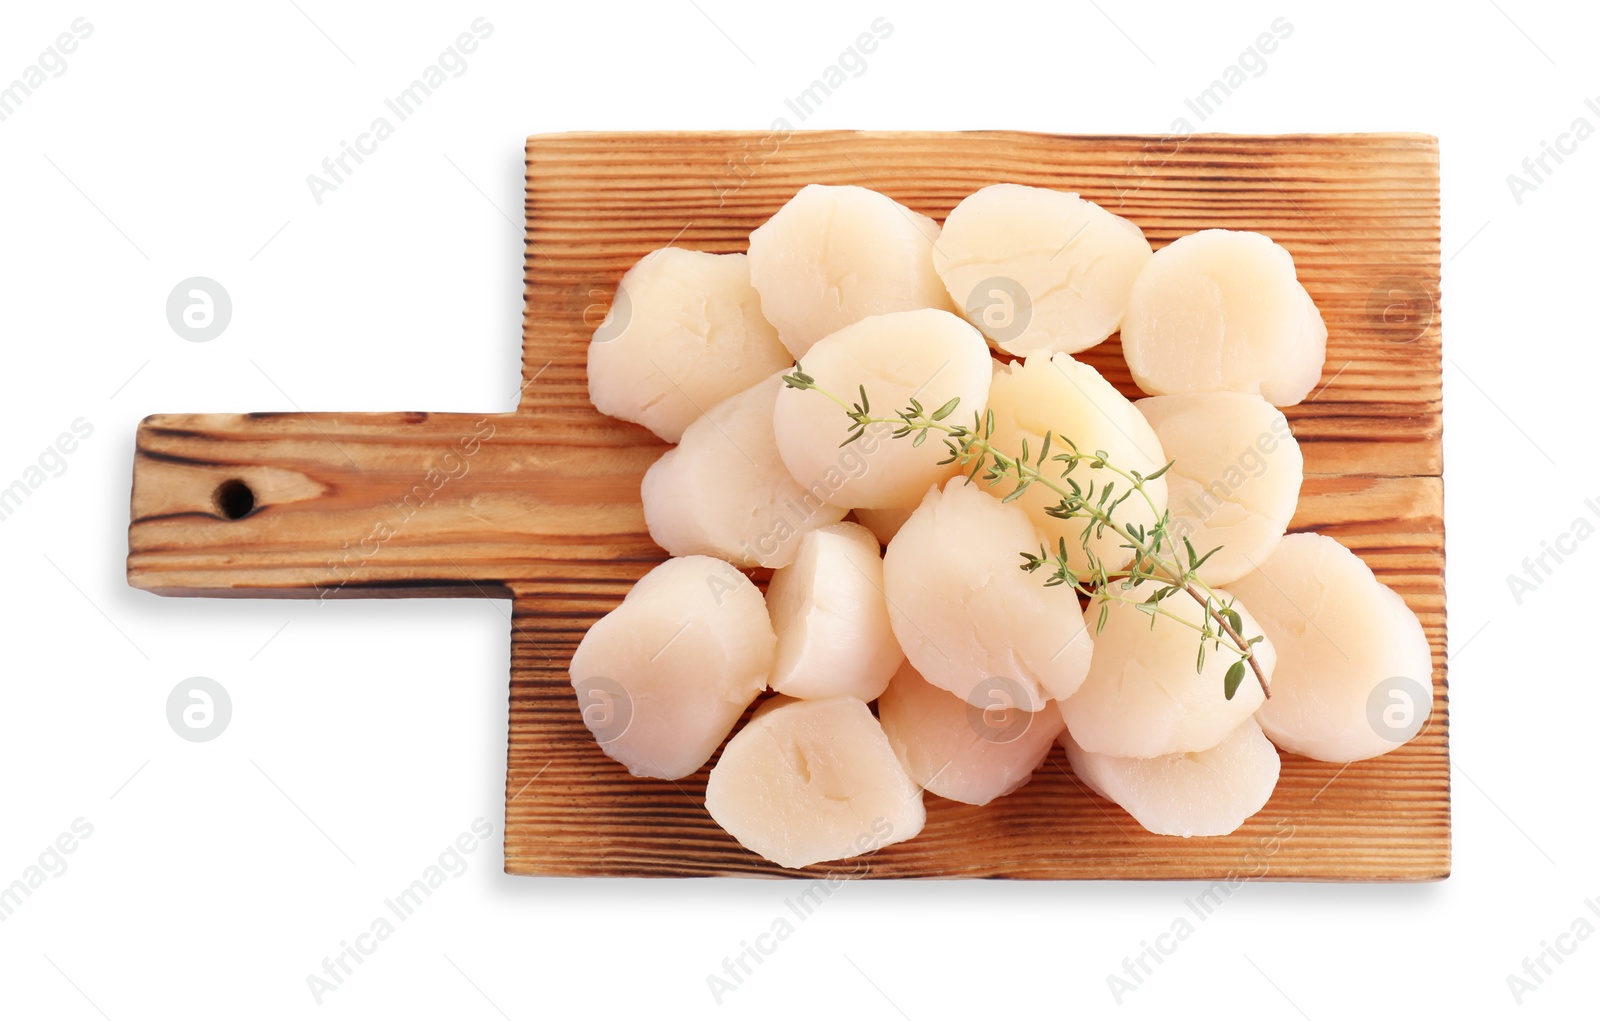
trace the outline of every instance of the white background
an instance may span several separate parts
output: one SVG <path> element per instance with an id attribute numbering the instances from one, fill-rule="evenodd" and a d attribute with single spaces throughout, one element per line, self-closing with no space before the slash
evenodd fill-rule
<path id="1" fill-rule="evenodd" d="M 0 486 L 19 476 L 76 417 L 94 434 L 0 529 L 6 605 L 0 714 L 0 886 L 11 882 L 80 816 L 94 832 L 0 930 L 0 1014 L 9 1017 L 569 1016 L 760 1017 L 1169 1016 L 1175 1010 L 1248 1017 L 1499 1015 L 1517 1010 L 1505 978 L 1600 900 L 1594 860 L 1592 594 L 1600 543 L 1587 543 L 1518 606 L 1505 580 L 1600 498 L 1587 431 L 1599 358 L 1592 315 L 1600 140 L 1588 140 L 1519 204 L 1505 178 L 1582 115 L 1597 127 L 1593 10 L 1472 0 L 1458 5 L 1156 5 L 1107 0 L 1039 4 L 747 5 L 676 0 L 593 14 L 588 4 L 362 5 L 264 0 L 250 5 L 8 4 L 0 20 L 0 82 L 19 73 L 80 15 L 94 34 L 0 126 L 0 325 L 4 354 Z M 509 606 L 472 600 L 314 603 L 161 599 L 126 588 L 124 565 L 133 428 L 153 411 L 509 409 L 516 386 L 521 298 L 521 160 L 524 135 L 561 130 L 764 127 L 879 15 L 894 33 L 804 126 L 1159 133 L 1279 16 L 1294 33 L 1199 131 L 1416 130 L 1442 139 L 1455 875 L 1427 886 L 1248 885 L 1118 1007 L 1105 980 L 1180 915 L 1196 884 L 856 883 L 842 889 L 718 1008 L 705 981 L 781 912 L 789 886 L 755 881 L 544 881 L 503 876 L 500 851 Z M 318 207 L 305 180 L 480 15 L 495 27 L 468 65 Z M 479 816 L 494 825 L 493 838 L 319 1008 L 305 982 Z M 233 323 L 212 343 L 186 343 L 165 322 L 167 292 L 193 274 L 217 278 L 233 296 Z M 1578 948 L 1519 1008 L 1529 1016 L 1592 1016 L 1600 986 L 1600 937 Z M 209 744 L 180 741 L 164 716 L 168 691 L 193 674 L 216 678 L 233 697 L 232 726 Z"/>

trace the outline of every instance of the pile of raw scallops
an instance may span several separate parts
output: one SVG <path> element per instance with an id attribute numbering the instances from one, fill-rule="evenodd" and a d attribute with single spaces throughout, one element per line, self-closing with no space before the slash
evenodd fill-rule
<path id="1" fill-rule="evenodd" d="M 1429 715 L 1431 654 L 1418 620 L 1357 556 L 1324 534 L 1286 534 L 1302 485 L 1302 457 L 1281 408 L 1304 400 L 1322 376 L 1327 331 L 1286 250 L 1259 233 L 1204 229 L 1153 252 L 1139 226 L 1071 193 L 1002 183 L 969 195 L 940 223 L 862 187 L 806 186 L 749 237 L 748 254 L 713 254 L 670 247 L 649 253 L 629 270 L 587 353 L 593 405 L 673 444 L 644 475 L 641 503 L 651 537 L 670 555 L 586 633 L 569 666 L 582 714 L 605 752 L 636 776 L 676 779 L 697 771 L 724 745 L 705 789 L 708 813 L 746 848 L 786 868 L 850 857 L 915 837 L 924 825 L 924 792 L 979 806 L 1024 786 L 1058 740 L 1079 780 L 1157 835 L 1227 835 L 1264 806 L 1279 779 L 1279 749 L 1336 763 L 1382 755 L 1415 736 Z M 1202 604 L 1179 592 L 1145 613 L 1138 587 L 1102 607 L 1021 568 L 1021 553 L 1065 547 L 1081 572 L 1087 549 L 1112 569 L 1129 557 L 1120 537 L 1045 513 L 1059 497 L 1036 485 L 1013 502 L 954 462 L 936 435 L 919 445 L 872 424 L 852 443 L 846 408 L 824 393 L 784 384 L 798 361 L 817 388 L 855 403 L 864 389 L 875 413 L 960 400 L 952 421 L 993 414 L 993 444 L 1014 456 L 1050 435 L 1144 477 L 1149 498 L 1121 504 L 1127 523 L 1150 528 L 1164 506 L 1173 536 L 1212 554 L 1198 576 L 1237 610 L 1271 694 L 1251 675 L 1228 696 L 1223 676 L 1238 658 L 1214 653 L 1196 665 Z M 1133 379 L 1149 397 L 1132 403 L 1076 355 L 1118 332 Z M 1400 680 L 1428 694 L 1399 719 L 1385 700 Z M 1086 460 L 1072 471 L 1080 484 L 1113 480 Z M 746 572 L 771 570 L 765 595 Z M 771 690 L 740 730 L 746 709 Z"/>

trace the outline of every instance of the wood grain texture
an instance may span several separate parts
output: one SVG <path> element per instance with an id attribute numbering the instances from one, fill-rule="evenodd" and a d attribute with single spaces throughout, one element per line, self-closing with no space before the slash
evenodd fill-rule
<path id="1" fill-rule="evenodd" d="M 528 147 L 528 247 L 525 379 L 522 412 L 565 429 L 582 421 L 586 441 L 621 446 L 652 442 L 641 429 L 596 418 L 587 402 L 582 346 L 605 312 L 622 272 L 643 253 L 667 243 L 719 252 L 744 251 L 748 233 L 807 182 L 875 187 L 936 220 L 977 187 L 1008 181 L 1076 191 L 1139 223 L 1157 247 L 1205 226 L 1260 230 L 1287 246 L 1330 328 L 1328 363 L 1316 397 L 1288 411 L 1309 473 L 1294 528 L 1330 532 L 1361 555 L 1420 614 L 1435 654 L 1435 704 L 1424 734 L 1394 754 L 1346 768 L 1285 755 L 1281 785 L 1265 810 L 1232 837 L 1184 840 L 1148 835 L 1117 807 L 1084 791 L 1057 750 L 1028 787 L 980 809 L 927 795 L 928 825 L 920 836 L 859 861 L 817 865 L 799 874 L 1061 878 L 1222 878 L 1231 876 L 1347 880 L 1426 880 L 1448 875 L 1450 855 L 1444 624 L 1437 148 L 1422 136 L 1198 137 L 1181 143 L 1145 138 L 1068 138 L 1008 133 L 928 134 L 808 133 L 777 141 L 762 135 L 577 135 L 531 138 Z M 654 553 L 608 584 L 556 574 L 515 584 L 506 860 L 508 871 L 531 874 L 642 875 L 793 875 L 739 847 L 710 821 L 703 808 L 705 771 L 676 782 L 637 780 L 597 751 L 577 712 L 565 666 L 587 627 L 660 557 Z M 1082 355 L 1129 396 L 1137 395 L 1115 339 Z"/>
<path id="2" fill-rule="evenodd" d="M 1294 528 L 1329 532 L 1361 555 L 1421 617 L 1434 652 L 1434 706 L 1424 734 L 1396 753 L 1345 768 L 1285 755 L 1282 782 L 1266 809 L 1232 837 L 1183 840 L 1146 835 L 1120 809 L 1083 791 L 1057 750 L 1027 788 L 980 809 L 927 796 L 928 826 L 920 836 L 864 859 L 801 871 L 889 877 L 1435 879 L 1449 874 L 1450 850 L 1443 560 L 1437 142 L 1420 135 L 1147 138 L 975 133 L 579 134 L 528 139 L 524 388 L 516 411 L 503 415 L 381 415 L 155 416 L 141 426 L 136 457 L 128 578 L 135 586 L 177 595 L 512 595 L 514 599 L 505 868 L 520 875 L 794 875 L 741 849 L 703 811 L 704 772 L 677 782 L 638 780 L 600 753 L 579 717 L 566 666 L 581 635 L 663 556 L 644 532 L 637 482 L 663 446 L 644 430 L 601 416 L 587 403 L 586 346 L 626 269 L 642 254 L 666 244 L 722 252 L 744 250 L 749 232 L 807 182 L 872 186 L 937 219 L 977 187 L 1008 181 L 1076 191 L 1139 223 L 1156 246 L 1205 226 L 1261 230 L 1288 248 L 1330 328 L 1327 368 L 1313 398 L 1287 412 L 1305 455 L 1307 479 Z M 259 501 L 251 515 L 228 521 L 214 499 L 218 484 L 245 480 Z M 1129 396 L 1136 396 L 1115 338 L 1083 355 Z M 460 444 L 493 426 L 470 456 Z"/>
<path id="3" fill-rule="evenodd" d="M 549 425 L 518 415 L 392 414 L 156 415 L 140 424 L 135 455 L 128 577 L 132 585 L 165 594 L 299 597 L 508 595 L 507 580 L 536 576 L 541 565 L 660 555 L 644 532 L 637 483 L 659 450 L 631 444 L 598 448 L 551 441 Z M 228 480 L 244 481 L 252 490 L 257 508 L 238 521 L 224 518 L 214 498 L 219 485 Z"/>

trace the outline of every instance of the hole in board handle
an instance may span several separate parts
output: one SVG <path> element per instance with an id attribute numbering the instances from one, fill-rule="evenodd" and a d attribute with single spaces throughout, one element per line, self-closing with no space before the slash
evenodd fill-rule
<path id="1" fill-rule="evenodd" d="M 248 484 L 239 479 L 231 479 L 223 482 L 218 486 L 213 495 L 217 511 L 227 520 L 239 520 L 250 514 L 256 507 L 255 495 Z"/>

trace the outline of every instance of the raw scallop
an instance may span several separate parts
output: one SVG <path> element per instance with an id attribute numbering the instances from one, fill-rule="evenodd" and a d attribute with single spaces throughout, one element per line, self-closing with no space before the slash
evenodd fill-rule
<path id="1" fill-rule="evenodd" d="M 746 255 L 721 255 L 668 247 L 645 255 L 623 277 L 605 320 L 596 330 L 588 349 L 588 382 L 591 401 L 604 414 L 643 425 L 668 442 L 677 442 L 686 427 L 713 405 L 792 363 L 772 326 L 763 318 L 757 293 L 751 286 Z"/>
<path id="2" fill-rule="evenodd" d="M 1046 587 L 1043 576 L 1022 572 L 1020 552 L 1038 549 L 1039 535 L 1027 515 L 1015 504 L 1004 504 L 983 485 L 956 478 L 930 492 L 888 546 L 884 560 L 884 582 L 891 623 L 908 660 L 927 681 L 983 709 L 993 704 L 989 691 L 998 683 L 1015 693 L 1017 707 L 1033 713 L 1043 709 L 1048 700 L 1069 697 L 1086 678 L 1095 644 L 1088 631 L 1075 593 L 1070 586 Z"/>
<path id="3" fill-rule="evenodd" d="M 1164 615 L 1151 616 L 1129 602 L 1110 603 L 1105 626 L 1095 637 L 1094 654 L 1087 679 L 1074 695 L 1061 703 L 1062 714 L 1076 741 L 1087 750 L 1117 757 L 1147 758 L 1207 750 L 1222 741 L 1263 703 L 1263 692 L 1249 668 L 1231 700 L 1225 698 L 1224 675 L 1238 657 L 1208 645 L 1203 669 L 1196 671 L 1200 632 Z M 1201 604 L 1180 591 L 1160 603 L 1162 609 L 1198 626 L 1204 615 Z M 1138 604 L 1161 587 L 1147 580 L 1127 591 L 1114 582 L 1111 591 Z M 1276 657 L 1270 637 L 1254 646 L 1255 655 L 1270 683 Z M 1247 639 L 1264 633 L 1241 602 L 1234 605 L 1243 622 L 1242 633 Z M 1098 620 L 1099 600 L 1089 606 L 1090 620 Z M 1228 593 L 1216 592 L 1225 603 Z"/>
<path id="4" fill-rule="evenodd" d="M 1075 774 L 1094 792 L 1120 805 L 1145 829 L 1155 834 L 1181 837 L 1226 835 L 1233 832 L 1267 803 L 1277 783 L 1281 765 L 1279 755 L 1253 719 L 1246 719 L 1217 746 L 1202 751 L 1151 758 L 1125 758 L 1084 751 L 1067 732 L 1060 737 Z"/>
<path id="5" fill-rule="evenodd" d="M 1124 354 L 1137 386 L 1150 395 L 1226 391 L 1258 394 L 1279 407 L 1302 402 L 1321 377 L 1328 332 L 1319 312 L 1297 277 L 1290 253 L 1259 233 L 1213 229 L 1181 237 L 1153 255 L 1135 282 L 1121 334 Z"/>
<path id="6" fill-rule="evenodd" d="M 960 398 L 957 414 L 968 419 L 988 398 L 992 370 L 987 348 L 980 333 L 959 317 L 940 310 L 924 309 L 871 317 L 846 327 L 818 342 L 806 355 L 802 367 L 822 389 L 850 403 L 859 401 L 859 389 L 865 388 L 874 417 L 892 417 L 916 397 L 929 415 L 952 398 Z M 854 426 L 843 408 L 820 392 L 786 388 L 778 397 L 775 420 L 778 449 L 791 474 L 809 489 L 829 492 L 832 503 L 848 507 L 901 507 L 916 504 L 929 486 L 954 474 L 955 465 L 938 465 L 949 453 L 935 433 L 919 447 L 907 439 L 893 439 L 894 425 L 875 422 L 858 441 L 840 447 Z"/>
<path id="7" fill-rule="evenodd" d="M 765 687 L 775 656 L 776 640 L 760 590 L 731 565 L 707 556 L 669 559 L 646 574 L 617 607 L 589 628 L 570 661 L 570 675 L 584 719 L 604 751 L 636 776 L 675 779 L 694 772 L 707 761 L 747 707 Z"/>
<path id="8" fill-rule="evenodd" d="M 1286 536 L 1258 570 L 1236 581 L 1229 589 L 1250 607 L 1278 654 L 1270 700 L 1255 714 L 1267 736 L 1282 749 L 1325 761 L 1346 762 L 1373 757 L 1393 750 L 1417 735 L 1429 718 L 1433 696 L 1431 651 L 1421 624 L 1398 594 L 1378 581 L 1364 561 L 1333 538 L 1312 532 Z"/>
<path id="9" fill-rule="evenodd" d="M 1168 462 L 1161 443 L 1140 412 L 1092 367 L 1065 354 L 1038 354 L 996 373 L 988 401 L 997 423 L 992 441 L 1003 454 L 1019 457 L 1024 439 L 1028 444 L 1029 460 L 1036 463 L 1045 432 L 1052 433 L 1051 455 L 1068 452 L 1067 439 L 1083 454 L 1105 451 L 1116 468 L 1149 476 Z M 1083 534 L 1091 527 L 1084 518 L 1056 519 L 1045 512 L 1059 502 L 1060 495 L 1037 482 L 1017 501 L 1048 540 L 1051 553 L 1058 552 L 1058 540 L 1065 538 L 1070 565 L 1082 578 L 1089 566 L 1083 547 Z M 1164 477 L 1146 481 L 1145 488 L 1156 509 L 1137 495 L 1122 504 L 1114 516 L 1119 524 L 1151 527 L 1167 504 L 1168 492 Z M 1097 497 L 1107 483 L 1113 484 L 1113 497 L 1128 490 L 1128 483 L 1109 468 L 1095 469 L 1087 458 L 1074 467 L 1071 477 L 1086 489 L 1092 481 Z M 1110 570 L 1122 566 L 1130 556 L 1121 537 L 1107 529 L 1097 535 L 1090 531 L 1089 548 Z M 1063 463 L 1048 459 L 1040 470 L 1055 484 L 1066 487 Z"/>
<path id="10" fill-rule="evenodd" d="M 710 774 L 706 789 L 706 808 L 715 821 L 744 847 L 784 867 L 793 868 L 860 855 L 916 836 L 925 820 L 921 789 L 907 776 L 866 703 L 848 696 L 786 704 L 760 714 L 729 741 Z"/>
<path id="11" fill-rule="evenodd" d="M 880 508 L 857 508 L 851 513 L 857 522 L 868 528 L 882 545 L 887 545 L 915 510 L 915 505 L 906 507 Z"/>
<path id="12" fill-rule="evenodd" d="M 749 237 L 750 280 L 761 296 L 761 308 L 794 358 L 803 358 L 816 341 L 864 318 L 880 314 L 926 308 L 953 309 L 932 263 L 932 252 L 940 232 L 936 222 L 875 191 L 855 186 L 812 185 L 804 187 Z"/>
<path id="13" fill-rule="evenodd" d="M 752 722 L 786 705 L 793 704 L 802 700 L 793 696 L 775 693 L 761 700 L 751 714 L 750 721 Z"/>
<path id="14" fill-rule="evenodd" d="M 794 564 L 775 570 L 767 591 L 768 608 L 778 640 L 776 662 L 769 684 L 775 690 L 791 696 L 814 699 L 847 694 L 868 702 L 880 696 L 903 657 L 892 630 L 883 592 L 883 566 L 876 538 L 861 524 L 841 522 L 804 534 Z"/>
<path id="15" fill-rule="evenodd" d="M 678 446 L 666 451 L 645 474 L 641 489 L 644 516 L 652 539 L 672 556 L 712 555 L 745 567 L 780 567 L 792 562 L 807 530 L 841 521 L 846 509 L 827 502 L 828 492 L 819 486 L 807 491 L 788 473 L 779 457 L 773 429 L 775 403 L 784 385 L 778 373 L 721 402 L 685 430 Z"/>
<path id="16" fill-rule="evenodd" d="M 1052 704 L 1035 713 L 1014 707 L 1006 691 L 998 688 L 992 704 L 981 708 L 925 681 L 908 663 L 898 670 L 878 703 L 880 721 L 891 746 L 913 780 L 936 795 L 968 804 L 983 805 L 1026 784 L 1065 725 Z"/>
<path id="17" fill-rule="evenodd" d="M 1119 329 L 1135 278 L 1151 257 L 1151 248 L 1138 225 L 1072 193 L 1014 184 L 998 184 L 981 189 L 961 201 L 947 217 L 932 260 L 947 289 L 967 318 L 1002 349 L 1015 354 L 1082 351 L 1101 342 Z"/>
<path id="18" fill-rule="evenodd" d="M 1165 453 L 1175 464 L 1165 475 L 1174 543 L 1186 536 L 1200 554 L 1222 547 L 1200 567 L 1199 578 L 1211 585 L 1225 585 L 1250 572 L 1276 548 L 1297 508 L 1303 473 L 1303 458 L 1284 414 L 1257 395 L 1219 392 L 1145 398 L 1135 405 L 1153 427 Z"/>

